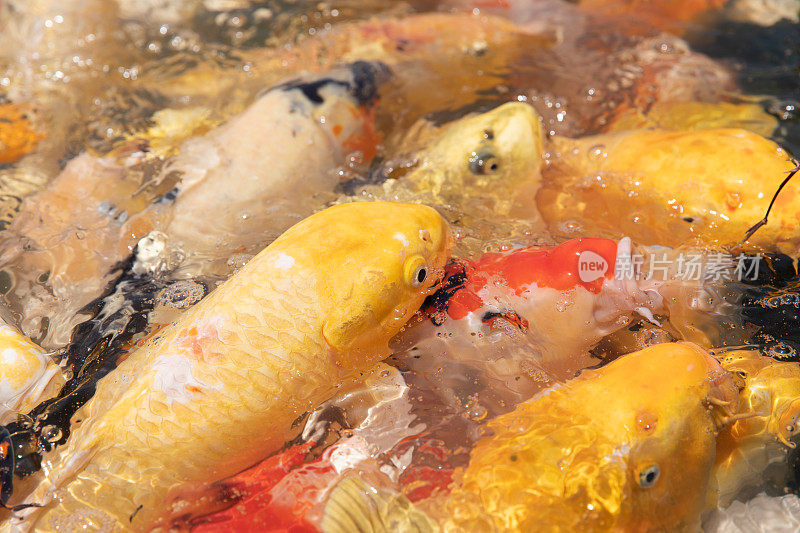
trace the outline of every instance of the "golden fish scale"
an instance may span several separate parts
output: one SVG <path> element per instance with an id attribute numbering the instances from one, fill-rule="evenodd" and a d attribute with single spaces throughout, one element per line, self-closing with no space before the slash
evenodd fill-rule
<path id="1" fill-rule="evenodd" d="M 449 506 L 452 519 L 446 530 L 485 531 L 503 529 L 519 531 L 539 530 L 568 531 L 578 526 L 582 517 L 569 513 L 553 512 L 560 507 L 574 507 L 575 500 L 583 500 L 587 504 L 601 497 L 602 493 L 621 492 L 626 476 L 625 468 L 612 459 L 612 452 L 619 445 L 602 438 L 580 414 L 558 405 L 555 396 L 567 397 L 562 391 L 555 390 L 547 394 L 554 397 L 549 409 L 542 410 L 542 404 L 532 404 L 535 409 L 518 409 L 511 418 L 505 417 L 490 424 L 496 435 L 479 443 L 474 450 L 462 486 L 453 492 Z M 607 516 L 587 513 L 585 520 L 591 517 L 593 527 L 607 527 L 611 518 Z M 606 479 L 617 487 L 595 487 L 592 481 Z M 570 420 L 570 426 L 564 426 L 564 420 Z M 535 486 L 530 481 L 537 478 Z M 603 469 L 604 476 L 597 475 Z"/>
<path id="2" fill-rule="evenodd" d="M 36 531 L 47 531 L 95 516 L 101 522 L 111 517 L 117 529 L 126 527 L 135 511 L 137 522 L 147 523 L 157 516 L 173 486 L 220 479 L 249 466 L 280 446 L 290 435 L 269 430 L 273 427 L 289 427 L 292 421 L 332 393 L 332 378 L 344 372 L 336 365 L 328 347 L 320 342 L 322 324 L 312 288 L 291 281 L 306 278 L 293 269 L 291 275 L 277 276 L 269 259 L 251 262 L 244 271 L 209 296 L 208 302 L 191 310 L 162 337 L 151 342 L 122 363 L 116 372 L 99 383 L 96 396 L 76 415 L 76 420 L 88 420 L 74 435 L 54 471 L 71 471 L 68 462 L 88 452 L 88 461 L 78 476 L 57 493 L 61 501 L 45 508 L 35 520 Z M 224 333 L 202 341 L 200 356 L 193 359 L 192 376 L 198 382 L 211 385 L 192 395 L 189 402 L 171 401 L 155 384 L 159 358 L 171 353 L 186 354 L 185 330 L 233 316 L 237 319 L 225 323 Z M 45 496 L 43 487 L 31 499 L 38 502 Z M 253 279 L 267 280 L 263 285 L 253 284 Z M 131 386 L 119 386 L 126 380 Z"/>
<path id="3" fill-rule="evenodd" d="M 597 370 L 586 371 L 573 380 L 539 394 L 489 423 L 490 435 L 480 440 L 473 450 L 461 483 L 444 507 L 450 518 L 445 527 L 449 531 L 575 531 L 582 528 L 593 531 L 697 531 L 714 458 L 717 431 L 714 417 L 721 414 L 709 409 L 706 402 L 710 398 L 735 409 L 738 390 L 730 376 L 705 352 L 690 343 L 663 343 L 629 354 Z M 656 466 L 656 477 L 650 486 L 643 486 L 641 474 Z M 675 486 L 690 486 L 700 490 L 676 491 Z"/>

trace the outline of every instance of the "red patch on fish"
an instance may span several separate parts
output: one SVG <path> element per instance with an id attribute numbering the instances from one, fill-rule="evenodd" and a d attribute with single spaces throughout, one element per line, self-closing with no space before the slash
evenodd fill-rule
<path id="1" fill-rule="evenodd" d="M 299 509 L 288 509 L 277 504 L 271 491 L 293 471 L 302 466 L 310 450 L 315 446 L 316 442 L 307 442 L 290 448 L 263 461 L 259 464 L 222 483 L 226 492 L 237 495 L 230 508 L 202 517 L 194 519 L 191 524 L 193 532 L 212 533 L 225 533 L 229 531 L 252 533 L 268 531 L 284 531 L 296 533 L 318 531 L 303 518 L 307 507 L 299 506 Z"/>
<path id="2" fill-rule="evenodd" d="M 582 238 L 570 240 L 558 246 L 550 248 L 530 247 L 501 252 L 485 254 L 477 260 L 466 262 L 465 271 L 467 279 L 464 290 L 456 291 L 448 303 L 448 315 L 454 319 L 464 318 L 471 312 L 481 308 L 484 304 L 478 292 L 489 284 L 509 287 L 518 297 L 534 287 L 567 291 L 580 287 L 596 294 L 600 292 L 605 280 L 613 278 L 616 265 L 617 242 L 609 239 Z"/>
<path id="3" fill-rule="evenodd" d="M 449 487 L 453 480 L 453 470 L 445 468 L 434 468 L 423 466 L 410 469 L 404 472 L 399 481 L 403 488 L 404 495 L 412 502 L 423 500 L 438 494 L 446 494 L 450 491 Z"/>

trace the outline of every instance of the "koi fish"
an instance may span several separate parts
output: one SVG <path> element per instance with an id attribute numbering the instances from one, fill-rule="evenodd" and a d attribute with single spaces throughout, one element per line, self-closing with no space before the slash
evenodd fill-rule
<path id="1" fill-rule="evenodd" d="M 567 177 L 553 178 L 560 181 L 555 190 L 548 192 L 538 201 L 543 216 L 551 224 L 575 217 L 596 220 L 599 228 L 629 235 L 639 243 L 675 246 L 693 240 L 702 245 L 732 245 L 741 242 L 748 228 L 764 217 L 767 208 L 779 185 L 794 167 L 787 152 L 775 143 L 749 131 L 738 129 L 718 129 L 675 131 L 653 129 L 610 133 L 575 139 L 561 138 L 553 139 L 554 171 L 566 173 Z M 797 221 L 799 211 L 791 182 L 785 191 L 778 196 L 771 214 L 771 221 L 748 241 L 749 245 L 795 251 L 800 238 Z M 602 216 L 615 211 L 625 214 L 619 217 Z"/>
<path id="2" fill-rule="evenodd" d="M 26 499 L 45 506 L 25 510 L 6 524 L 9 529 L 43 531 L 79 527 L 102 529 L 144 529 L 162 522 L 159 518 L 191 513 L 185 506 L 173 509 L 171 493 L 182 487 L 202 487 L 240 471 L 275 451 L 292 436 L 292 421 L 331 397 L 339 384 L 390 354 L 388 342 L 418 308 L 440 278 L 452 244 L 447 224 L 435 210 L 421 205 L 367 202 L 336 206 L 317 213 L 288 230 L 228 280 L 142 348 L 135 351 L 97 385 L 97 392 L 76 416 L 83 421 L 61 452 L 49 460 L 48 475 Z"/>
<path id="3" fill-rule="evenodd" d="M 737 408 L 738 389 L 731 377 L 710 354 L 689 343 L 664 343 L 626 355 L 597 370 L 587 371 L 568 383 L 550 388 L 487 424 L 493 434 L 481 440 L 474 449 L 460 485 L 452 493 L 446 507 L 446 528 L 470 531 L 565 531 L 583 527 L 596 531 L 697 530 L 705 504 L 704 489 L 708 486 L 719 427 Z"/>
<path id="4" fill-rule="evenodd" d="M 718 449 L 709 499 L 713 506 L 727 507 L 747 487 L 763 485 L 765 472 L 770 465 L 786 464 L 788 452 L 796 447 L 798 431 L 800 431 L 800 368 L 796 362 L 783 362 L 764 356 L 756 349 L 739 349 L 722 353 L 717 356 L 725 369 L 737 375 L 743 382 L 740 398 L 739 420 L 734 421 L 719 434 Z"/>
<path id="5" fill-rule="evenodd" d="M 511 101 L 488 112 L 466 117 L 446 124 L 431 137 L 420 135 L 419 128 L 412 128 L 403 145 L 412 149 L 413 154 L 395 183 L 409 189 L 431 195 L 437 202 L 458 205 L 469 198 L 471 208 L 486 202 L 495 214 L 505 215 L 524 210 L 526 217 L 535 218 L 536 207 L 533 200 L 541 184 L 543 137 L 541 119 L 531 105 Z M 424 147 L 414 152 L 414 147 L 424 142 Z M 396 170 L 385 163 L 392 172 Z"/>
<path id="6" fill-rule="evenodd" d="M 529 397 L 550 381 L 572 378 L 579 370 L 599 363 L 588 352 L 603 337 L 631 323 L 630 315 L 635 312 L 654 320 L 653 314 L 664 311 L 664 304 L 658 291 L 659 281 L 641 280 L 632 270 L 628 278 L 625 265 L 633 269 L 631 258 L 634 251 L 629 238 L 618 241 L 586 238 L 571 240 L 554 247 L 524 247 L 501 252 L 487 253 L 473 260 L 459 260 L 448 266 L 443 287 L 427 301 L 423 310 L 429 320 L 409 326 L 396 341 L 401 347 L 414 349 L 409 355 L 424 353 L 438 354 L 436 358 L 403 356 L 403 360 L 417 371 L 430 375 L 429 366 L 441 366 L 443 361 L 480 368 L 498 388 L 515 391 L 523 398 Z M 437 372 L 451 378 L 464 375 L 465 380 L 473 379 L 462 372 Z"/>
<path id="7" fill-rule="evenodd" d="M 703 488 L 708 486 L 719 429 L 730 421 L 737 408 L 738 388 L 732 376 L 709 354 L 691 343 L 662 343 L 624 356 L 599 369 L 586 371 L 573 380 L 545 390 L 487 424 L 488 431 L 471 452 L 469 463 L 452 484 L 452 492 L 414 503 L 396 492 L 350 476 L 331 493 L 319 530 L 334 533 L 356 530 L 380 532 L 397 530 L 398 524 L 415 531 L 571 531 L 583 527 L 596 531 L 697 530 L 705 504 Z M 662 379 L 666 371 L 671 379 Z"/>

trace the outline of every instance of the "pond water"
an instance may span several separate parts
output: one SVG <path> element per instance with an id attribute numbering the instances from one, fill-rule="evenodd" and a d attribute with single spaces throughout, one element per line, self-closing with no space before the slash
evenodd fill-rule
<path id="1" fill-rule="evenodd" d="M 745 240 L 745 232 L 762 218 L 800 149 L 800 4 L 795 0 L 565 1 L 559 0 L 409 1 L 89 0 L 65 2 L 11 0 L 0 6 L 0 318 L 42 348 L 38 385 L 0 411 L 0 480 L 4 505 L 45 504 L 0 514 L 0 528 L 174 529 L 203 531 L 566 530 L 670 530 L 753 531 L 758 523 L 790 530 L 800 522 L 795 441 L 800 391 L 797 255 L 800 182 L 790 181 L 778 196 L 767 224 Z M 209 312 L 206 296 L 255 270 L 250 261 L 292 225 L 330 206 L 375 200 L 427 204 L 444 217 L 454 240 L 445 271 L 424 264 L 416 288 L 436 278 L 380 358 L 314 381 L 325 370 L 293 365 L 292 357 L 245 334 L 249 349 L 228 342 L 225 322 L 195 324 L 189 343 L 202 353 L 207 343 L 287 360 L 292 370 L 266 372 L 281 384 L 271 398 L 242 397 L 241 412 L 205 412 L 185 399 L 212 389 L 229 398 L 263 377 L 260 368 L 221 371 L 213 386 L 169 344 L 176 326 Z M 379 218 L 371 225 L 308 238 L 332 294 L 358 257 L 378 258 L 390 248 L 385 242 L 327 272 L 324 265 L 345 253 L 350 233 L 381 235 Z M 280 319 L 263 327 L 297 338 L 300 318 L 314 314 L 300 290 L 261 303 Z M 244 425 L 263 428 L 263 439 L 242 444 L 231 421 L 252 410 Z M 214 303 L 239 328 L 249 328 L 234 298 Z M 394 294 L 391 275 L 364 271 L 377 295 Z M 249 281 L 254 299 L 283 274 Z M 143 408 L 126 403 L 139 384 Z M 126 429 L 102 433 L 105 421 Z M 247 376 L 227 385 L 225 374 Z M 289 256 L 274 268 L 291 269 Z"/>

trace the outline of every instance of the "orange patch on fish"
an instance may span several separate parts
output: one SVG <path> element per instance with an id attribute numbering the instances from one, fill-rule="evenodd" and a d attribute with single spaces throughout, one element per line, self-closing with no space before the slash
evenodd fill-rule
<path id="1" fill-rule="evenodd" d="M 382 139 L 380 133 L 375 130 L 375 110 L 373 106 L 369 108 L 353 108 L 352 113 L 357 119 L 362 121 L 362 126 L 359 131 L 350 135 L 347 139 L 342 142 L 343 148 L 352 152 L 357 151 L 362 152 L 365 163 L 371 161 L 377 153 L 377 148 Z"/>
<path id="2" fill-rule="evenodd" d="M 298 533 L 317 530 L 300 515 L 280 509 L 275 509 L 270 491 L 291 472 L 303 464 L 309 451 L 314 447 L 315 442 L 307 442 L 290 448 L 265 460 L 261 463 L 220 484 L 225 494 L 231 495 L 231 507 L 192 521 L 192 531 L 198 533 L 221 533 L 231 531 L 251 533 L 266 531 L 290 531 Z"/>
<path id="3" fill-rule="evenodd" d="M 475 261 L 468 263 L 465 269 L 468 279 L 465 290 L 456 291 L 449 303 L 448 314 L 455 319 L 463 318 L 473 311 L 482 307 L 484 303 L 477 293 L 490 283 L 507 286 L 519 297 L 534 285 L 539 288 L 550 288 L 561 291 L 566 291 L 581 287 L 596 294 L 601 291 L 604 281 L 613 277 L 616 266 L 617 243 L 609 239 L 586 238 L 571 240 L 552 248 L 529 247 L 503 252 L 485 254 Z"/>
<path id="4" fill-rule="evenodd" d="M 46 135 L 36 132 L 33 128 L 28 113 L 31 109 L 27 106 L 11 104 L 0 105 L 0 164 L 9 164 L 18 161 L 25 155 L 35 149 L 38 144 Z"/>
<path id="5" fill-rule="evenodd" d="M 212 342 L 219 339 L 219 334 L 218 330 L 214 324 L 207 323 L 182 330 L 178 335 L 178 345 L 186 350 L 190 356 L 200 360 L 208 359 L 219 356 L 219 352 L 212 352 L 208 350 L 208 345 Z"/>

